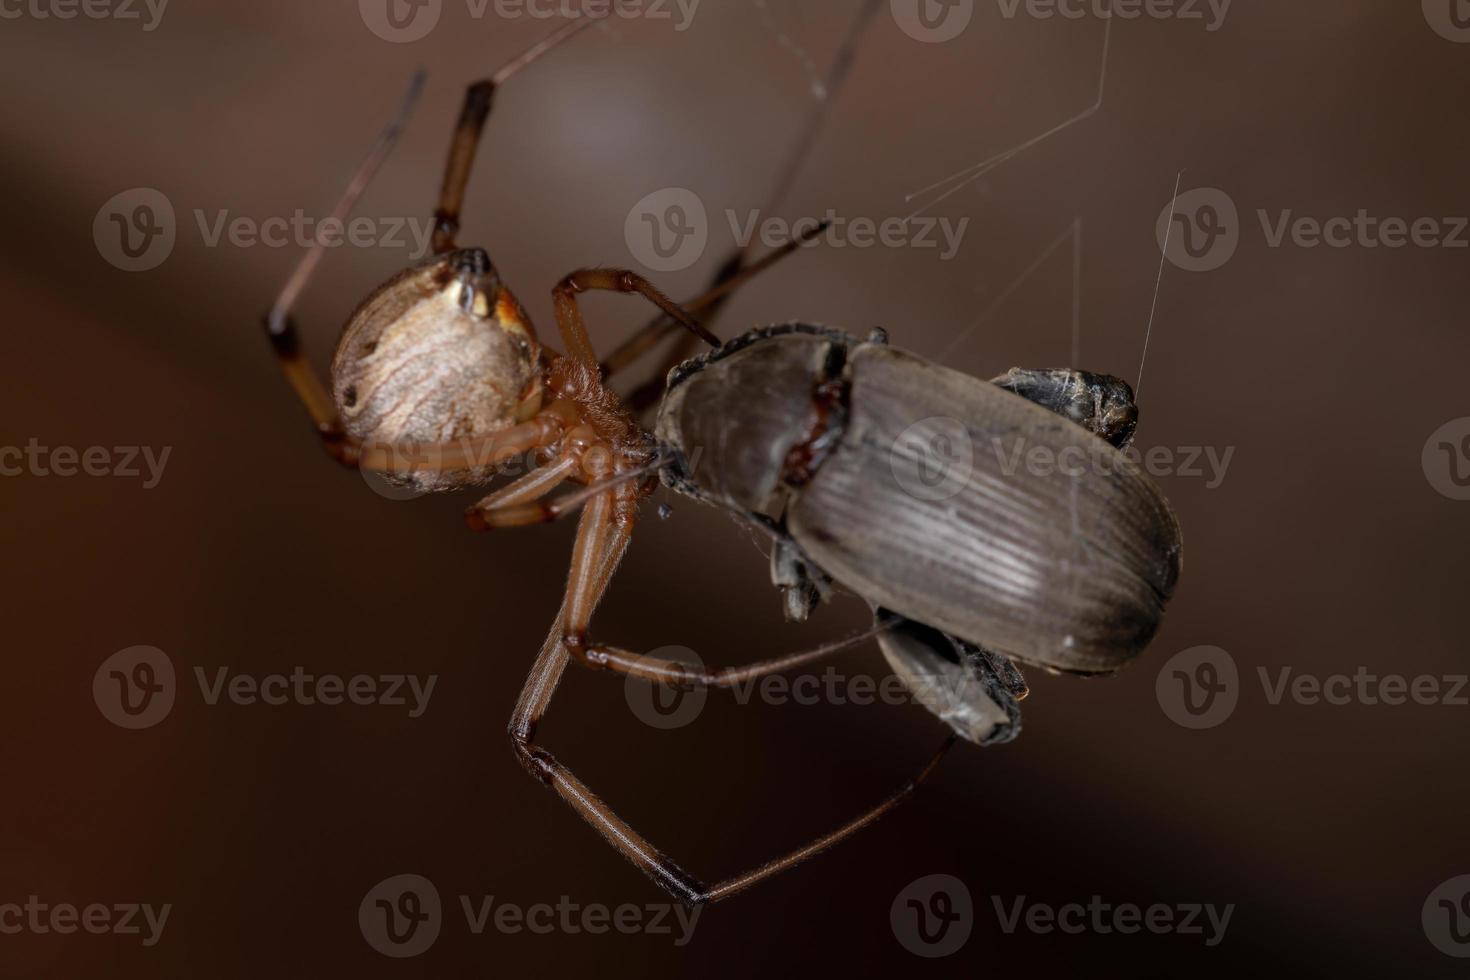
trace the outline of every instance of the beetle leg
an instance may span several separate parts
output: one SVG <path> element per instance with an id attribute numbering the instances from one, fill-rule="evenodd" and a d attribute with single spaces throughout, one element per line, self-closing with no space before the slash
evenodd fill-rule
<path id="1" fill-rule="evenodd" d="M 771 552 L 772 582 L 781 592 L 786 620 L 793 622 L 805 622 L 818 604 L 831 596 L 832 578 L 807 562 L 792 541 L 778 538 Z"/>
<path id="2" fill-rule="evenodd" d="M 990 382 L 1021 396 L 1081 425 L 1119 449 L 1127 448 L 1133 437 L 1137 423 L 1137 409 L 1131 387 L 1121 379 L 1073 369 L 1030 369 L 1014 368 Z"/>
<path id="3" fill-rule="evenodd" d="M 1012 741 L 1021 731 L 1019 703 L 1027 694 L 1025 681 L 1008 659 L 951 635 L 881 609 L 876 618 L 891 627 L 879 640 L 885 659 L 919 702 L 966 740 L 983 746 Z"/>
<path id="4" fill-rule="evenodd" d="M 514 74 L 594 22 L 595 18 L 585 17 L 569 22 L 499 69 L 489 78 L 470 85 L 466 91 L 462 112 L 455 129 L 448 158 L 438 207 L 436 211 L 432 245 L 435 254 L 443 254 L 454 250 L 465 193 L 480 140 L 489 115 L 497 88 Z"/>

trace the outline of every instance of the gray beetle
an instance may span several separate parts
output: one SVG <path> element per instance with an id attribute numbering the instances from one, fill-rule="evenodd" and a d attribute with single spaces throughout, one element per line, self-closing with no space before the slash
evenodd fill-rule
<path id="1" fill-rule="evenodd" d="M 921 702 L 966 739 L 987 744 L 1015 737 L 1026 687 L 1009 659 L 1059 672 L 1093 676 L 1115 672 L 1139 654 L 1155 634 L 1181 568 L 1181 534 L 1162 493 L 1124 453 L 1138 422 L 1131 389 L 1119 379 L 1072 370 L 1013 370 L 989 383 L 888 345 L 882 330 L 861 342 L 841 331 L 800 323 L 754 330 L 671 371 L 654 434 L 676 461 L 661 472 L 670 489 L 734 511 L 765 528 L 774 537 L 773 580 L 783 593 L 787 618 L 801 621 L 836 582 L 869 602 L 884 629 L 879 638 L 885 656 Z"/>

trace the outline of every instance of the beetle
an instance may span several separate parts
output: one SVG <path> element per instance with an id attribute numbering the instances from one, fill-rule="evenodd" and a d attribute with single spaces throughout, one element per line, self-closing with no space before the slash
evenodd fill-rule
<path id="1" fill-rule="evenodd" d="M 264 322 L 280 366 L 333 458 L 419 492 L 487 487 L 512 458 L 531 455 L 538 467 L 469 507 L 465 520 L 476 531 L 539 524 L 577 512 L 579 520 L 562 607 L 523 686 L 508 728 L 517 758 L 631 861 L 682 902 L 698 904 L 727 897 L 822 850 L 871 822 L 911 794 L 958 738 L 989 745 L 1015 737 L 1025 684 L 1010 658 L 1064 672 L 1097 674 L 1115 671 L 1139 653 L 1156 628 L 1178 573 L 1179 531 L 1163 497 L 1122 453 L 1137 421 L 1131 392 L 1122 381 L 1075 371 L 1017 371 L 986 383 L 889 346 L 881 330 L 861 342 L 840 331 L 801 323 L 758 329 L 722 345 L 695 316 L 804 242 L 797 240 L 756 262 L 727 264 L 707 294 L 682 307 L 628 269 L 583 269 L 560 280 L 552 294 L 563 352 L 546 345 L 484 249 L 456 242 L 465 190 L 494 95 L 508 78 L 589 24 L 569 24 L 466 92 L 435 214 L 434 254 L 379 286 L 347 319 L 326 385 L 303 356 L 291 313 L 322 255 L 319 241 L 304 254 Z M 678 686 L 726 686 L 807 664 L 874 637 L 917 699 L 946 722 L 952 732 L 918 775 L 885 801 L 820 839 L 746 873 L 709 886 L 688 873 L 636 832 L 534 738 L 568 662 Z M 818 648 L 742 666 L 710 669 L 634 653 L 591 639 L 590 620 L 629 544 L 639 508 L 661 482 L 678 493 L 730 510 L 772 536 L 772 573 L 789 619 L 802 620 L 838 584 L 856 592 L 874 608 L 873 628 Z M 653 431 L 605 382 L 668 332 L 672 323 L 713 348 L 695 359 L 671 358 Z M 599 361 L 578 300 L 591 289 L 640 295 L 661 314 L 604 361 Z M 418 75 L 401 112 L 383 133 L 332 213 L 344 219 L 394 143 L 423 84 Z M 1050 479 L 1006 463 L 1024 457 L 1027 442 L 1086 465 Z M 946 463 L 936 471 L 947 496 L 932 493 L 933 451 L 969 448 L 959 479 Z M 551 497 L 567 481 L 584 488 Z"/>
<path id="2" fill-rule="evenodd" d="M 925 704 L 966 739 L 982 744 L 1013 739 L 1019 724 L 1015 703 L 1026 691 L 1008 657 L 1057 672 L 1090 675 L 1113 673 L 1139 654 L 1152 639 L 1177 581 L 1182 553 L 1179 525 L 1162 493 L 1124 454 L 1138 423 L 1131 388 L 1119 379 L 1080 371 L 1015 369 L 988 383 L 889 345 L 881 329 L 862 342 L 841 331 L 799 323 L 754 330 L 672 371 L 654 431 L 677 459 L 661 471 L 665 485 L 678 492 L 735 511 L 773 536 L 773 581 L 783 591 L 787 618 L 802 621 L 836 581 L 869 602 L 879 615 L 879 643 L 891 665 Z M 1044 473 L 1019 462 L 1037 449 L 1060 465 Z M 950 454 L 924 479 L 937 443 Z"/>

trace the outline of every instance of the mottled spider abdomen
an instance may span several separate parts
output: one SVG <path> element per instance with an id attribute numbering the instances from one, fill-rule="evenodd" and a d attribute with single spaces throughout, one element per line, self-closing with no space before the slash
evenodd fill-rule
<path id="1" fill-rule="evenodd" d="M 333 396 L 346 433 L 366 444 L 389 444 L 401 453 L 423 456 L 424 466 L 409 474 L 388 476 L 392 482 L 421 491 L 443 491 L 490 482 L 499 462 L 488 458 L 473 468 L 434 473 L 432 446 L 488 435 L 527 419 L 540 408 L 540 391 L 536 381 L 537 346 L 517 301 L 499 283 L 483 251 L 471 248 L 412 267 L 379 288 L 351 315 L 332 362 Z"/>

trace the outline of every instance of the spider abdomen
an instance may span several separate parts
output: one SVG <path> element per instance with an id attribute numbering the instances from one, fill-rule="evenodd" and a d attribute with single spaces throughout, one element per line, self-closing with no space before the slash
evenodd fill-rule
<path id="1" fill-rule="evenodd" d="M 512 298 L 458 253 L 411 269 L 379 288 L 348 320 L 332 363 L 333 396 L 346 434 L 365 443 L 432 455 L 431 446 L 487 435 L 521 422 L 539 407 L 535 350 Z M 425 458 L 426 465 L 392 480 L 421 491 L 451 490 L 489 482 L 497 471 L 494 459 L 468 469 L 433 473 L 433 459 Z"/>

